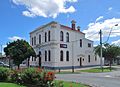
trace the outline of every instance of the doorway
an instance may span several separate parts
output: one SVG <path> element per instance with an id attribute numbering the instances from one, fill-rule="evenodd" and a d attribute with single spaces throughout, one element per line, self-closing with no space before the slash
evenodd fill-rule
<path id="1" fill-rule="evenodd" d="M 79 63 L 80 61 L 80 66 L 82 66 L 82 58 L 81 56 L 79 60 L 80 60 Z"/>

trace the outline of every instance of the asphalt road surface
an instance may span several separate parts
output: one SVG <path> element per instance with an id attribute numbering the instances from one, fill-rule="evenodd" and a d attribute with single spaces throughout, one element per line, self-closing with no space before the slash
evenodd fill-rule
<path id="1" fill-rule="evenodd" d="M 87 73 L 73 74 L 56 74 L 56 79 L 59 80 L 70 81 L 75 82 L 79 82 L 90 85 L 90 86 L 95 87 L 120 87 L 120 71 L 112 71 L 114 72 L 99 73 Z"/>

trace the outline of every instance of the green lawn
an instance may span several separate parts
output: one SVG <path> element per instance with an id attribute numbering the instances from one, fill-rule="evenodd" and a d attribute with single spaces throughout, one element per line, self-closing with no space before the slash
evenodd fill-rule
<path id="1" fill-rule="evenodd" d="M 92 69 L 80 70 L 77 71 L 80 72 L 86 72 L 93 73 L 97 73 L 102 72 L 101 68 L 92 68 Z M 104 68 L 103 67 L 103 72 L 110 72 L 110 68 L 108 67 Z M 114 68 L 111 69 L 114 70 Z"/>
<path id="2" fill-rule="evenodd" d="M 79 83 L 72 82 L 60 81 L 57 80 L 54 82 L 59 83 L 60 82 L 63 83 L 63 87 L 89 87 L 89 86 Z M 59 87 L 59 84 L 57 86 Z"/>
<path id="3" fill-rule="evenodd" d="M 73 74 L 73 72 L 71 71 L 63 71 L 59 72 L 56 72 L 56 74 Z M 74 74 L 80 74 L 80 72 L 74 72 Z"/>
<path id="4" fill-rule="evenodd" d="M 26 86 L 22 86 L 12 83 L 10 83 L 0 82 L 0 87 L 24 87 Z"/>
<path id="5" fill-rule="evenodd" d="M 57 87 L 60 87 L 58 86 L 60 82 L 61 83 L 63 84 L 63 87 L 89 87 L 89 86 L 78 83 L 70 82 L 60 81 L 56 80 L 55 83 L 56 81 Z M 10 83 L 0 82 L 0 87 L 25 87 L 27 86 L 22 86 L 12 83 Z"/>

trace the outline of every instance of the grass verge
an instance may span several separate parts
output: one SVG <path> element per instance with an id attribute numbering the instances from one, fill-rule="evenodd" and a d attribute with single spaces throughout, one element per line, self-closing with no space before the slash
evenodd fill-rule
<path id="1" fill-rule="evenodd" d="M 55 81 L 58 87 L 89 87 L 89 86 L 79 83 L 72 82 L 62 81 L 57 80 Z M 59 86 L 62 85 L 64 86 Z"/>
<path id="2" fill-rule="evenodd" d="M 92 68 L 92 69 L 80 70 L 76 71 L 79 72 L 86 72 L 93 73 L 97 73 L 102 72 L 101 68 Z M 107 68 L 103 68 L 103 72 L 111 72 L 109 67 L 105 67 Z M 114 70 L 114 68 L 111 69 Z"/>
<path id="3" fill-rule="evenodd" d="M 55 83 L 57 87 L 89 87 L 89 86 L 79 83 L 71 82 L 63 81 L 55 80 Z M 0 87 L 25 87 L 27 86 L 23 86 L 12 83 L 0 82 Z M 61 86 L 62 85 L 64 86 Z"/>
<path id="4" fill-rule="evenodd" d="M 0 82 L 0 87 L 24 87 L 26 86 L 22 86 L 12 83 Z"/>

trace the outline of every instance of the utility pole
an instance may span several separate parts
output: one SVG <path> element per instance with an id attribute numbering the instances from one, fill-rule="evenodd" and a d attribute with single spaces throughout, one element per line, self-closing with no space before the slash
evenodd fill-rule
<path id="1" fill-rule="evenodd" d="M 100 35 L 100 63 L 102 72 L 103 72 L 102 59 L 102 31 L 101 28 L 99 33 Z"/>
<path id="2" fill-rule="evenodd" d="M 74 73 L 74 58 L 73 58 L 74 56 L 73 53 L 74 55 L 73 51 L 74 53 L 73 48 L 73 43 L 75 42 L 71 42 L 72 44 L 72 73 Z"/>

